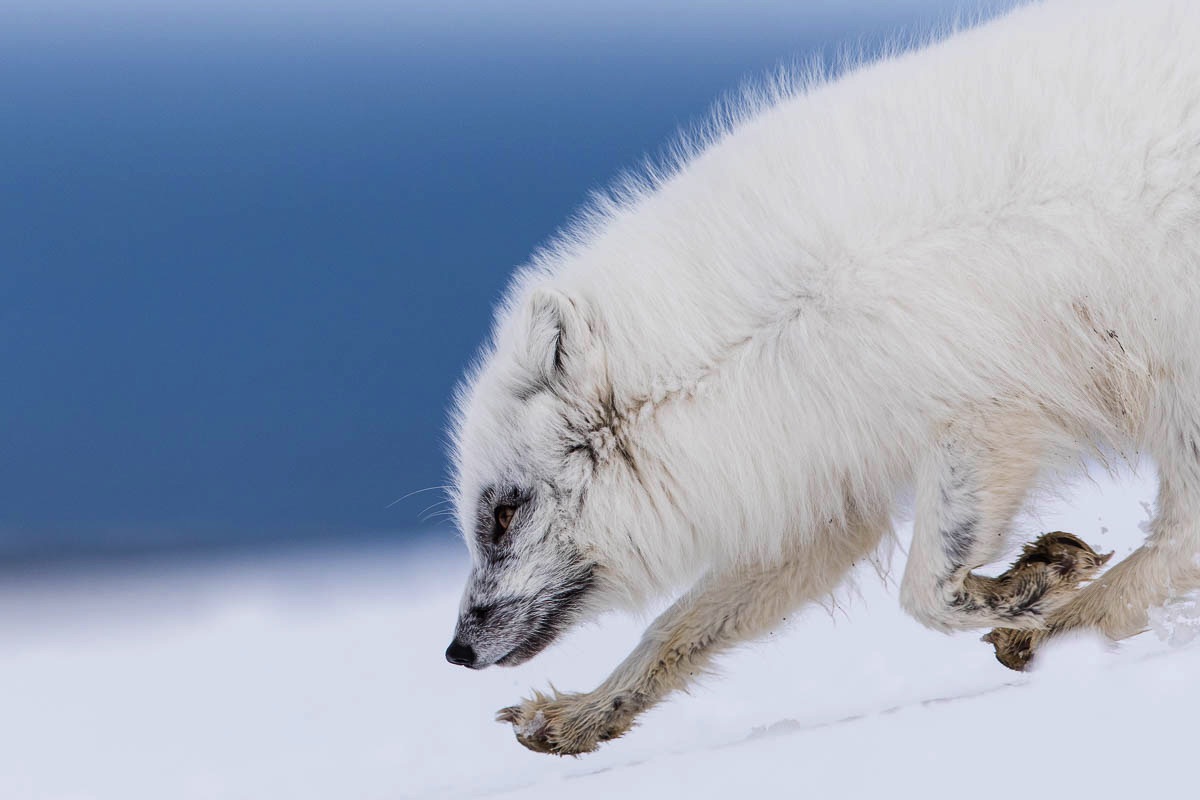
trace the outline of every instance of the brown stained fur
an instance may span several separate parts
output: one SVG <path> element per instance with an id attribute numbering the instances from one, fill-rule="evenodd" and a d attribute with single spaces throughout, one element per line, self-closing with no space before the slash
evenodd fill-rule
<path id="1" fill-rule="evenodd" d="M 497 722 L 513 723 L 518 741 L 527 748 L 536 752 L 558 755 L 577 755 L 594 751 L 601 743 L 621 736 L 633 726 L 636 715 L 644 708 L 635 698 L 627 699 L 619 696 L 610 700 L 578 694 L 560 693 L 555 691 L 552 697 L 536 691 L 533 698 L 519 705 L 501 709 L 496 715 Z"/>
<path id="2" fill-rule="evenodd" d="M 1048 599 L 1065 599 L 1074 593 L 1083 582 L 1091 580 L 1114 554 L 1099 554 L 1080 538 L 1066 532 L 1051 532 L 1028 544 L 1010 568 L 989 585 L 989 589 L 997 594 L 997 603 L 1016 605 L 1024 597 L 1042 597 Z M 1046 630 L 1020 630 L 1008 628 L 996 628 L 981 638 L 994 646 L 997 660 L 1005 666 L 1018 671 L 1025 670 L 1039 647 L 1051 633 Z"/>

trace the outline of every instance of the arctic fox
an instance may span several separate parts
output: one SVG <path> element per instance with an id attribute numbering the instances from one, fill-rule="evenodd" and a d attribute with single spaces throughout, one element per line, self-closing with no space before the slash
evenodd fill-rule
<path id="1" fill-rule="evenodd" d="M 745 100 L 671 168 L 628 182 L 519 271 L 498 314 L 490 344 L 458 395 L 454 435 L 456 515 L 474 563 L 447 659 L 472 668 L 524 662 L 572 624 L 605 608 L 632 607 L 690 584 L 607 680 L 590 693 L 537 695 L 499 713 L 528 748 L 559 754 L 585 753 L 628 730 L 638 715 L 685 685 L 721 652 L 768 631 L 798 606 L 826 596 L 889 535 L 898 497 L 915 496 L 914 536 L 899 596 L 916 619 L 944 631 L 997 626 L 1045 635 L 1086 626 L 1118 639 L 1145 628 L 1148 608 L 1200 583 L 1200 5 L 1184 0 L 1068 1 L 1030 5 L 914 52 L 896 53 L 827 82 L 784 82 Z M 1086 587 L 1012 602 L 976 569 L 1004 553 L 1018 509 L 1051 467 L 1146 454 L 1161 474 L 1156 514 L 1147 544 Z"/>

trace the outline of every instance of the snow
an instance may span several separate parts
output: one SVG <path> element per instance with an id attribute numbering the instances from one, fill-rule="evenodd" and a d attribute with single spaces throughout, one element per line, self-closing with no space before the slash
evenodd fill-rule
<path id="1" fill-rule="evenodd" d="M 210 798 L 701 797 L 729 797 L 746 793 L 817 798 L 910 797 L 1117 797 L 1194 794 L 1200 667 L 1197 598 L 1182 598 L 1155 615 L 1154 630 L 1114 648 L 1084 634 L 1052 645 L 1033 674 L 1010 673 L 974 634 L 947 636 L 924 629 L 898 611 L 895 586 L 904 558 L 897 553 L 888 585 L 866 571 L 833 611 L 812 608 L 766 640 L 723 659 L 721 675 L 651 711 L 633 732 L 586 757 L 562 759 L 526 752 L 491 714 L 535 688 L 588 689 L 634 644 L 645 621 L 605 617 L 520 668 L 470 672 L 443 661 L 466 567 L 462 549 L 449 540 L 442 546 L 311 550 L 304 553 L 7 578 L 0 590 L 0 798 L 121 800 Z M 1152 473 L 1080 481 L 1023 530 L 1066 529 L 1122 557 L 1141 542 L 1142 502 L 1154 497 Z"/>
<path id="2" fill-rule="evenodd" d="M 1151 628 L 1160 638 L 1173 646 L 1184 646 L 1191 642 L 1200 632 L 1200 599 L 1195 592 L 1167 603 L 1162 609 L 1152 609 L 1149 616 Z"/>

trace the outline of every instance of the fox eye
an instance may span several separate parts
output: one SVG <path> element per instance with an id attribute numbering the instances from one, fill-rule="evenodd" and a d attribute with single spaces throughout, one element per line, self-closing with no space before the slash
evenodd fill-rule
<path id="1" fill-rule="evenodd" d="M 495 510 L 496 534 L 497 538 L 503 535 L 510 527 L 517 511 L 517 507 L 512 505 L 498 505 Z"/>

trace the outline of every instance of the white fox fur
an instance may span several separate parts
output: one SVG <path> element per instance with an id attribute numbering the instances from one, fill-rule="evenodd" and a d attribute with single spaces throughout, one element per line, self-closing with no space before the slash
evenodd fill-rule
<path id="1" fill-rule="evenodd" d="M 873 553 L 890 528 L 898 496 L 916 492 L 915 531 L 900 600 L 918 619 L 944 630 L 995 626 L 1049 630 L 1092 625 L 1117 638 L 1141 629 L 1147 607 L 1200 582 L 1200 163 L 1200 6 L 1190 1 L 1068 2 L 1034 4 L 915 52 L 897 53 L 826 83 L 782 82 L 750 101 L 668 172 L 629 182 L 518 274 L 498 316 L 491 345 L 459 397 L 455 441 L 457 515 L 474 560 L 455 640 L 460 662 L 477 667 L 528 659 L 573 621 L 604 607 L 632 606 L 694 582 L 603 687 L 587 694 L 536 697 L 502 713 L 528 747 L 559 753 L 583 752 L 614 736 L 727 647 L 765 632 L 796 606 L 833 591 L 855 561 Z M 1014 515 L 1045 469 L 1071 457 L 1149 454 L 1162 475 L 1158 512 L 1149 544 L 1072 597 L 1016 607 L 989 600 L 973 570 L 1002 555 Z M 495 522 L 497 505 L 516 510 L 510 526 Z"/>

